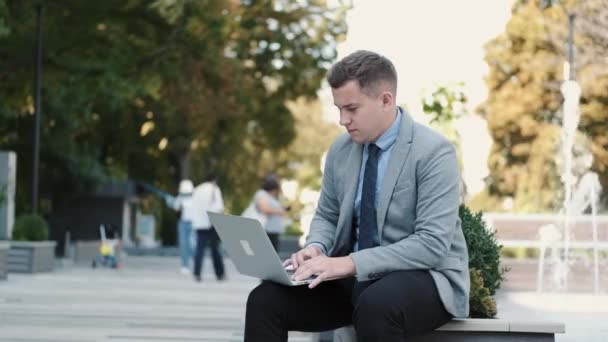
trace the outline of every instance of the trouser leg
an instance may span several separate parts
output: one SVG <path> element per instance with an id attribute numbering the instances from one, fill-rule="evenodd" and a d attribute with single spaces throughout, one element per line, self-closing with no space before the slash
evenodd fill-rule
<path id="1" fill-rule="evenodd" d="M 272 342 L 287 341 L 287 331 L 302 331 L 319 332 L 329 330 L 348 325 L 352 323 L 352 305 L 350 300 L 353 278 L 324 282 L 311 290 L 306 286 L 286 286 L 264 281 L 250 293 L 247 304 L 245 331 L 245 342 Z"/>
<path id="2" fill-rule="evenodd" d="M 222 254 L 220 250 L 220 240 L 218 234 L 213 226 L 209 231 L 209 238 L 208 240 L 210 245 L 213 264 L 215 273 L 218 280 L 224 279 L 225 274 L 225 269 Z"/>
<path id="3" fill-rule="evenodd" d="M 178 246 L 180 253 L 181 263 L 182 267 L 188 267 L 191 256 L 190 240 L 191 228 L 191 223 L 188 221 L 180 220 L 178 224 Z"/>
<path id="4" fill-rule="evenodd" d="M 358 283 L 353 291 L 355 300 L 353 319 L 358 341 L 403 341 L 407 338 L 423 334 L 432 331 L 449 321 L 452 317 L 444 308 L 432 277 L 428 271 L 417 270 L 415 271 L 402 271 L 394 272 L 376 281 L 365 283 Z"/>
<path id="5" fill-rule="evenodd" d="M 195 252 L 194 257 L 194 267 L 193 274 L 195 278 L 200 279 L 201 274 L 202 270 L 202 265 L 203 259 L 206 243 L 206 231 L 202 229 L 197 229 L 196 232 L 197 239 Z"/>

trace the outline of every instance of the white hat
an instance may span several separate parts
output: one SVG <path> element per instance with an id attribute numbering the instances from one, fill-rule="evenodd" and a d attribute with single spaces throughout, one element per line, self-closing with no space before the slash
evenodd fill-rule
<path id="1" fill-rule="evenodd" d="M 193 191 L 193 184 L 191 180 L 185 179 L 186 180 L 182 180 L 179 185 L 179 193 L 182 194 L 191 194 Z"/>

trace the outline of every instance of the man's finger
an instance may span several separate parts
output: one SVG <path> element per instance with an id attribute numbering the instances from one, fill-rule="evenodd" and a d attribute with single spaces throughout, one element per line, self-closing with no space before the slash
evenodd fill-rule
<path id="1" fill-rule="evenodd" d="M 297 253 L 292 254 L 291 261 L 292 266 L 293 264 L 294 269 L 297 269 L 299 266 L 298 260 L 297 260 L 299 252 Z"/>
<path id="2" fill-rule="evenodd" d="M 324 272 L 320 274 L 308 285 L 309 289 L 313 289 L 314 288 L 318 285 L 325 280 L 325 272 Z"/>
<path id="3" fill-rule="evenodd" d="M 285 267 L 290 265 L 294 262 L 290 259 L 292 258 L 290 258 L 286 259 L 283 263 L 283 267 Z"/>
<path id="4" fill-rule="evenodd" d="M 294 280 L 298 281 L 304 279 L 308 278 L 312 273 L 309 267 L 304 263 L 298 267 L 298 268 L 296 272 L 294 272 L 293 276 Z"/>
<path id="5" fill-rule="evenodd" d="M 299 266 L 303 264 L 305 260 L 305 255 L 308 253 L 306 252 L 308 251 L 304 250 L 300 252 L 296 255 L 298 266 Z"/>

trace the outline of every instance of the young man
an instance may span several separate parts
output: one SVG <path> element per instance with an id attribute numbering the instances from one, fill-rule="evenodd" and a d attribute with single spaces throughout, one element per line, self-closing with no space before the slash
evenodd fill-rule
<path id="1" fill-rule="evenodd" d="M 415 121 L 396 105 L 397 74 L 389 59 L 372 52 L 358 50 L 334 65 L 327 76 L 335 103 L 340 113 L 340 122 L 349 132 L 336 140 L 328 152 L 320 199 L 305 247 L 284 263 L 297 269 L 293 277 L 298 281 L 316 273 L 317 279 L 308 286 L 288 287 L 265 281 L 250 293 L 247 304 L 245 341 L 287 341 L 287 331 L 325 331 L 354 323 L 358 341 L 399 341 L 434 330 L 454 317 L 466 317 L 468 313 L 469 278 L 467 250 L 458 215 L 459 199 L 459 174 L 456 154 L 451 142 Z"/>

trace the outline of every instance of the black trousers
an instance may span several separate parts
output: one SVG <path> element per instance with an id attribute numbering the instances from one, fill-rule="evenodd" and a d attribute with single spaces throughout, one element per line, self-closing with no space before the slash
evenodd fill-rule
<path id="1" fill-rule="evenodd" d="M 206 246 L 209 244 L 215 273 L 218 279 L 223 279 L 225 275 L 225 270 L 223 260 L 223 258 L 219 249 L 219 242 L 220 240 L 215 228 L 211 227 L 210 229 L 201 229 L 195 230 L 197 235 L 197 240 L 194 258 L 194 268 L 193 273 L 195 277 L 199 278 L 201 274 L 203 258 Z"/>
<path id="2" fill-rule="evenodd" d="M 247 304 L 245 331 L 245 342 L 263 341 L 268 342 L 287 341 L 288 331 L 320 332 L 354 324 L 358 342 L 384 341 L 404 341 L 408 338 L 429 332 L 441 326 L 452 318 L 443 305 L 429 271 L 417 270 L 394 272 L 378 280 L 357 283 L 353 278 L 331 281 L 322 283 L 312 290 L 305 286 L 290 287 L 270 282 L 263 282 L 250 293 Z"/>

